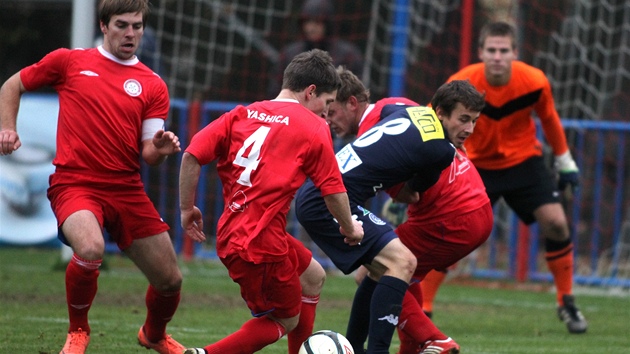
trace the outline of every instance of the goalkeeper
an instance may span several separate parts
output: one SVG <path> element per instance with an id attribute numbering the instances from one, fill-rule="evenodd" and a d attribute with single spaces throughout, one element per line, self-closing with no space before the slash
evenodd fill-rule
<path id="1" fill-rule="evenodd" d="M 587 328 L 587 323 L 575 304 L 572 292 L 574 258 L 567 218 L 560 202 L 560 194 L 569 186 L 574 190 L 578 185 L 578 168 L 570 153 L 561 121 L 555 107 L 550 84 L 542 71 L 517 60 L 516 35 L 514 27 L 504 22 L 489 23 L 481 29 L 478 45 L 478 55 L 482 62 L 470 65 L 451 76 L 448 80 L 468 80 L 481 92 L 486 92 L 486 105 L 477 123 L 476 132 L 465 144 L 469 157 L 477 168 L 485 184 L 489 198 L 493 205 L 501 196 L 525 224 L 538 223 L 540 232 L 545 240 L 545 258 L 557 290 L 558 317 L 567 325 L 569 333 L 584 333 Z M 557 187 L 544 163 L 541 142 L 537 140 L 533 112 L 540 118 L 543 130 L 555 156 L 555 166 L 560 175 Z"/>

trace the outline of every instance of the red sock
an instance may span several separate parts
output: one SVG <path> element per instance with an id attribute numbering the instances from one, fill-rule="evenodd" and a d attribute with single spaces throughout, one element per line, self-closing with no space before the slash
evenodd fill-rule
<path id="1" fill-rule="evenodd" d="M 66 295 L 69 317 L 69 332 L 77 331 L 81 329 L 90 335 L 90 327 L 88 321 L 88 313 L 97 292 L 99 271 L 102 260 L 97 260 L 91 261 L 82 259 L 74 253 L 68 264 L 65 275 L 66 291 Z"/>
<path id="2" fill-rule="evenodd" d="M 433 301 L 439 289 L 445 278 L 447 273 L 444 271 L 431 270 L 425 277 L 421 282 L 422 298 L 422 307 L 425 312 L 432 312 Z"/>
<path id="3" fill-rule="evenodd" d="M 545 258 L 547 262 L 547 265 L 553 277 L 557 292 L 557 301 L 558 305 L 563 305 L 562 300 L 562 296 L 571 294 L 573 281 L 573 268 L 574 264 L 573 247 L 572 242 L 568 245 L 560 250 L 545 253 Z"/>
<path id="4" fill-rule="evenodd" d="M 397 354 L 418 354 L 418 349 L 421 343 L 418 343 L 409 336 L 402 330 L 398 329 L 397 332 L 399 337 L 400 345 L 399 350 Z"/>
<path id="5" fill-rule="evenodd" d="M 419 344 L 431 339 L 437 339 L 439 340 L 447 338 L 433 323 L 422 310 L 420 304 L 422 301 L 422 293 L 419 282 L 412 282 L 404 296 L 401 314 L 400 312 L 398 329 L 405 332 L 408 337 Z"/>
<path id="6" fill-rule="evenodd" d="M 283 326 L 277 322 L 272 320 L 266 317 L 255 318 L 248 321 L 237 331 L 215 343 L 204 347 L 208 354 L 223 354 L 227 353 L 234 354 L 250 354 L 256 352 L 280 339 L 286 332 Z"/>
<path id="7" fill-rule="evenodd" d="M 150 284 L 145 297 L 145 301 L 147 309 L 147 316 L 144 325 L 144 331 L 147 337 L 147 339 L 153 343 L 157 343 L 166 336 L 166 325 L 172 318 L 178 306 L 180 299 L 180 291 L 165 293 L 160 293 Z"/>
<path id="8" fill-rule="evenodd" d="M 287 337 L 288 341 L 288 354 L 298 354 L 301 344 L 311 335 L 313 331 L 316 312 L 316 307 L 319 301 L 320 296 L 318 295 L 313 296 L 307 295 L 302 295 L 302 301 L 299 322 L 295 329 L 288 333 Z"/>

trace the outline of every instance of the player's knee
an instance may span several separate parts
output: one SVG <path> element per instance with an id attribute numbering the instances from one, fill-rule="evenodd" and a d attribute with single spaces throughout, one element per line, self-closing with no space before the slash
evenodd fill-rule
<path id="1" fill-rule="evenodd" d="M 104 243 L 98 242 L 75 242 L 72 246 L 73 252 L 77 255 L 82 259 L 87 260 L 99 260 L 103 258 L 105 249 Z"/>
<path id="2" fill-rule="evenodd" d="M 405 281 L 410 281 L 415 271 L 417 264 L 417 259 L 411 251 L 398 240 L 395 240 L 384 249 L 386 258 L 388 263 L 385 263 L 388 269 L 387 274 L 397 277 Z"/>
<path id="3" fill-rule="evenodd" d="M 542 231 L 545 238 L 558 242 L 567 240 L 569 237 L 569 229 L 567 223 L 563 220 L 558 219 L 554 220 L 551 220 L 545 223 L 540 225 Z"/>
<path id="4" fill-rule="evenodd" d="M 413 253 L 404 247 L 397 253 L 396 262 L 397 272 L 400 276 L 400 278 L 406 281 L 410 281 L 415 271 L 417 264 L 417 260 Z"/>
<path id="5" fill-rule="evenodd" d="M 302 290 L 303 294 L 308 295 L 316 295 L 320 294 L 324 284 L 326 277 L 326 273 L 322 266 L 317 262 L 311 262 L 311 263 L 304 273 L 300 277 L 300 281 L 302 286 Z"/>
<path id="6" fill-rule="evenodd" d="M 177 291 L 181 289 L 183 281 L 183 277 L 181 272 L 180 272 L 178 268 L 177 270 L 169 280 L 167 284 L 168 291 Z"/>
<path id="7" fill-rule="evenodd" d="M 412 277 L 416 269 L 417 265 L 417 259 L 410 250 L 406 250 L 405 255 L 403 261 L 404 262 L 403 267 L 404 267 L 405 273 L 409 275 L 409 280 Z"/>
<path id="8" fill-rule="evenodd" d="M 157 291 L 166 293 L 171 292 L 176 292 L 180 290 L 182 286 L 183 278 L 182 274 L 178 267 L 174 268 L 176 269 L 171 269 L 162 273 L 163 276 L 158 279 L 154 282 L 152 282 L 152 285 Z"/>
<path id="9" fill-rule="evenodd" d="M 173 273 L 173 274 L 169 279 L 167 283 L 167 287 L 172 291 L 180 290 L 182 286 L 183 278 L 181 271 L 177 268 L 176 268 Z"/>
<path id="10" fill-rule="evenodd" d="M 297 327 L 299 320 L 299 315 L 291 318 L 275 319 L 274 320 L 282 325 L 285 329 L 286 333 L 290 332 L 291 331 Z"/>

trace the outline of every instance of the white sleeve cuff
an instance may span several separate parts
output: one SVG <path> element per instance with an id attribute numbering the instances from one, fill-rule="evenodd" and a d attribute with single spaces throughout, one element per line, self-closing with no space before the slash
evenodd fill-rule
<path id="1" fill-rule="evenodd" d="M 577 165 L 572 157 L 570 150 L 566 150 L 568 151 L 560 155 L 555 156 L 555 165 L 558 171 L 577 171 L 578 169 Z"/>
<path id="2" fill-rule="evenodd" d="M 164 129 L 164 120 L 160 118 L 150 118 L 144 120 L 142 126 L 142 136 L 141 141 L 152 139 L 157 131 Z"/>

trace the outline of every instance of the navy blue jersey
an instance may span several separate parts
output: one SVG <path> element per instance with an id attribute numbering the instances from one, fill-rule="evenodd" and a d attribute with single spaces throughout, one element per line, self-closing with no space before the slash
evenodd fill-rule
<path id="1" fill-rule="evenodd" d="M 361 244 L 377 244 L 383 247 L 382 242 L 369 242 L 379 238 L 393 229 L 371 213 L 360 206 L 380 191 L 411 180 L 418 190 L 425 189 L 437 181 L 442 170 L 452 163 L 455 152 L 453 145 L 446 139 L 442 125 L 431 108 L 419 106 L 408 106 L 390 105 L 383 109 L 381 121 L 350 144 L 343 147 L 336 155 L 353 212 L 360 211 L 359 217 L 364 223 L 365 236 Z M 343 272 L 351 271 L 360 264 L 345 265 L 342 269 L 339 265 L 350 259 L 346 252 L 337 253 L 340 247 L 346 251 L 359 249 L 339 243 L 339 233 L 319 191 L 311 182 L 307 181 L 299 190 L 295 200 L 297 217 L 311 237 Z M 368 232 L 365 224 L 366 220 L 379 225 L 378 231 Z M 361 263 L 372 261 L 364 258 L 353 260 Z M 372 256 L 379 252 L 365 250 Z"/>
<path id="2" fill-rule="evenodd" d="M 336 155 L 350 201 L 356 204 L 362 204 L 379 191 L 409 180 L 413 180 L 426 189 L 428 182 L 421 181 L 437 181 L 442 170 L 451 164 L 456 150 L 445 137 L 442 125 L 431 108 L 420 106 L 412 106 L 389 105 L 383 109 L 381 121 L 352 143 L 342 148 Z M 298 193 L 296 201 L 300 205 L 309 194 L 313 194 L 316 198 L 321 198 L 315 187 L 307 183 Z M 324 204 L 322 200 L 316 204 Z"/>

